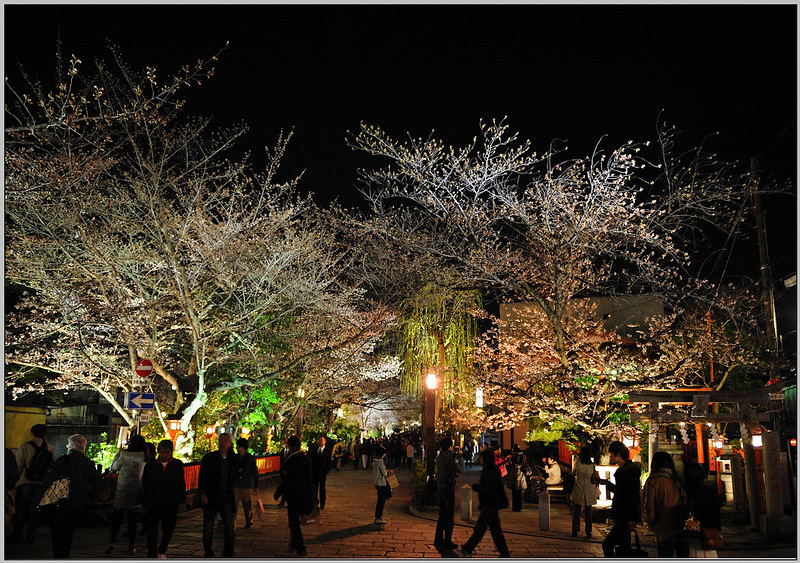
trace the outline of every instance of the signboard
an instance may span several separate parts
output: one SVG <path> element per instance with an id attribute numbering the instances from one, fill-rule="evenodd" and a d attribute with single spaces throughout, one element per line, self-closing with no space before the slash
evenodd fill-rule
<path id="1" fill-rule="evenodd" d="M 139 417 L 140 423 L 144 425 L 149 423 L 151 419 L 151 416 L 149 411 L 142 411 Z"/>
<path id="2" fill-rule="evenodd" d="M 151 410 L 155 408 L 155 397 L 154 393 L 128 392 L 130 393 L 126 393 L 126 403 L 125 407 L 128 409 L 139 410 Z"/>
<path id="3" fill-rule="evenodd" d="M 151 374 L 153 368 L 151 360 L 147 359 L 140 359 L 136 365 L 135 372 L 138 377 L 143 378 L 148 378 Z"/>

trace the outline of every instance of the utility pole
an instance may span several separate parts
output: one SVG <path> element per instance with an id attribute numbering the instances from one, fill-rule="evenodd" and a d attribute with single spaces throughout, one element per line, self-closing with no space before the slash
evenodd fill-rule
<path id="1" fill-rule="evenodd" d="M 762 290 L 762 301 L 764 308 L 764 316 L 768 338 L 772 348 L 772 359 L 770 371 L 771 378 L 776 376 L 777 357 L 779 349 L 772 277 L 767 243 L 763 209 L 760 198 L 760 173 L 758 163 L 758 157 L 751 157 L 751 169 L 750 174 L 752 186 L 751 194 L 753 205 L 752 209 L 756 224 L 760 261 L 760 267 Z"/>

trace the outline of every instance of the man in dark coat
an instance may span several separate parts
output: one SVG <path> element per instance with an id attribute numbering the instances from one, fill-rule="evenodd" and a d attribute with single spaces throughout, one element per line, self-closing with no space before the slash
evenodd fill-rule
<path id="1" fill-rule="evenodd" d="M 183 463 L 173 457 L 173 443 L 169 440 L 162 440 L 157 446 L 157 458 L 147 462 L 144 468 L 142 478 L 143 501 L 147 522 L 147 536 L 148 558 L 166 558 L 165 554 L 170 540 L 176 526 L 178 507 L 186 501 L 186 489 Z M 162 541 L 157 547 L 159 521 L 162 529 Z"/>
<path id="2" fill-rule="evenodd" d="M 454 515 L 456 480 L 458 473 L 458 468 L 451 451 L 452 439 L 448 437 L 443 437 L 440 443 L 440 451 L 436 459 L 436 479 L 439 508 L 439 515 L 435 532 L 434 546 L 438 548 L 451 549 L 456 549 L 459 545 L 452 541 L 452 536 L 454 525 Z"/>
<path id="3" fill-rule="evenodd" d="M 500 524 L 499 515 L 501 504 L 501 497 L 507 501 L 499 467 L 495 463 L 494 451 L 488 448 L 481 451 L 481 463 L 483 467 L 480 478 L 479 483 L 472 485 L 473 490 L 478 492 L 479 507 L 480 513 L 472 534 L 468 540 L 460 549 L 465 555 L 470 556 L 483 537 L 487 528 L 489 529 L 496 548 L 503 559 L 511 556 Z"/>
<path id="4" fill-rule="evenodd" d="M 245 520 L 245 529 L 251 528 L 253 519 L 252 495 L 257 494 L 259 487 L 259 476 L 256 459 L 253 455 L 248 452 L 249 443 L 247 439 L 243 438 L 239 438 L 236 442 L 236 448 L 237 452 L 235 464 L 236 466 L 236 476 L 234 485 L 235 503 L 236 508 L 241 503 L 244 512 Z"/>
<path id="5" fill-rule="evenodd" d="M 234 460 L 235 456 L 232 451 L 232 436 L 227 433 L 221 433 L 218 440 L 218 450 L 207 454 L 202 458 L 198 478 L 198 490 L 203 511 L 203 544 L 206 557 L 214 557 L 212 546 L 214 522 L 217 512 L 221 516 L 224 529 L 224 538 L 223 557 L 233 557 L 234 543 L 234 514 L 235 508 L 234 489 L 235 471 Z"/>
<path id="6" fill-rule="evenodd" d="M 311 458 L 312 474 L 315 500 L 314 505 L 319 507 L 321 511 L 325 508 L 326 500 L 326 481 L 331 463 L 331 452 L 326 446 L 326 440 L 325 436 L 320 436 L 318 440 L 318 445 L 310 451 Z"/>
<path id="7" fill-rule="evenodd" d="M 88 503 L 95 501 L 101 492 L 102 482 L 100 473 L 96 470 L 94 462 L 85 456 L 87 440 L 82 435 L 76 434 L 68 437 L 67 454 L 57 459 L 51 469 L 44 477 L 41 485 L 34 494 L 33 507 L 37 506 L 44 493 L 54 481 L 66 476 L 70 479 L 68 503 L 65 508 L 50 516 L 51 536 L 54 559 L 65 559 L 69 557 L 76 524 L 86 520 Z"/>
<path id="8" fill-rule="evenodd" d="M 642 517 L 641 500 L 641 464 L 630 461 L 628 448 L 621 442 L 615 441 L 609 445 L 610 464 L 619 466 L 614 475 L 615 484 L 605 479 L 600 480 L 613 495 L 610 516 L 616 521 L 603 542 L 602 546 L 605 557 L 615 557 L 614 548 L 618 545 L 624 550 L 630 548 L 631 532 L 635 530 L 636 523 L 641 521 Z"/>
<path id="9" fill-rule="evenodd" d="M 290 548 L 292 555 L 301 556 L 306 555 L 306 549 L 300 527 L 300 516 L 309 512 L 314 507 L 314 499 L 310 459 L 300 450 L 302 444 L 297 436 L 291 436 L 286 440 L 289 451 L 281 469 L 281 481 L 274 494 L 275 501 L 283 494 L 287 504 L 288 524 L 290 531 Z"/>

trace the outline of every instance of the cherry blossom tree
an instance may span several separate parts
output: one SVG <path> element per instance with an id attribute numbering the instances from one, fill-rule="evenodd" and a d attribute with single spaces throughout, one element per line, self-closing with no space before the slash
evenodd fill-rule
<path id="1" fill-rule="evenodd" d="M 40 83 L 29 83 L 24 93 L 7 85 L 5 199 L 8 279 L 30 289 L 7 321 L 6 360 L 11 368 L 5 382 L 19 391 L 53 385 L 60 387 L 91 386 L 107 398 L 130 424 L 131 418 L 117 400 L 119 390 L 130 390 L 132 370 L 139 357 L 152 359 L 160 408 L 180 414 L 188 447 L 194 438 L 191 422 L 211 392 L 302 378 L 304 365 L 314 359 L 374 337 L 383 330 L 384 310 L 364 303 L 362 291 L 346 282 L 347 250 L 335 243 L 321 209 L 295 193 L 296 180 L 278 182 L 279 163 L 291 135 L 281 135 L 267 153 L 267 166 L 261 173 L 228 156 L 243 128 L 211 132 L 209 120 L 181 118 L 182 93 L 213 73 L 203 61 L 162 82 L 155 69 L 134 73 L 117 58 L 114 68 L 99 62 L 95 75 L 84 74 L 80 60 L 73 56 L 50 90 Z"/>

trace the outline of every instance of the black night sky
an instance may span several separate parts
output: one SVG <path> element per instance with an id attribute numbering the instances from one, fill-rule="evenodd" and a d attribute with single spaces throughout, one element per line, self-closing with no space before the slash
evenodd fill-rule
<path id="1" fill-rule="evenodd" d="M 191 94 L 188 112 L 216 117 L 220 126 L 244 120 L 251 128 L 242 146 L 257 156 L 265 144 L 272 144 L 281 129 L 295 131 L 284 166 L 285 178 L 306 170 L 301 185 L 323 203 L 338 197 L 343 203 L 357 202 L 356 168 L 381 164 L 350 150 L 344 142 L 347 131 L 355 131 L 360 121 L 380 125 L 394 136 L 426 136 L 432 129 L 449 144 L 466 144 L 478 131 L 479 120 L 507 117 L 510 124 L 541 153 L 556 139 L 567 140 L 568 157 L 584 157 L 604 134 L 603 148 L 611 149 L 629 140 L 653 141 L 659 112 L 682 132 L 687 149 L 719 130 L 707 146 L 724 160 L 748 163 L 751 156 L 760 155 L 766 175 L 797 182 L 797 8 L 796 4 L 760 5 L 455 5 L 243 5 L 133 4 L 117 6 L 87 5 L 4 5 L 5 75 L 13 77 L 17 62 L 42 79 L 52 75 L 56 40 L 60 36 L 65 54 L 76 53 L 87 64 L 97 55 L 107 58 L 106 39 L 118 46 L 131 67 L 157 66 L 163 75 L 214 53 L 229 41 L 213 80 Z M 771 253 L 777 276 L 796 271 L 796 199 L 777 198 L 766 202 Z M 758 275 L 758 254 L 754 239 L 739 246 L 748 270 Z"/>

